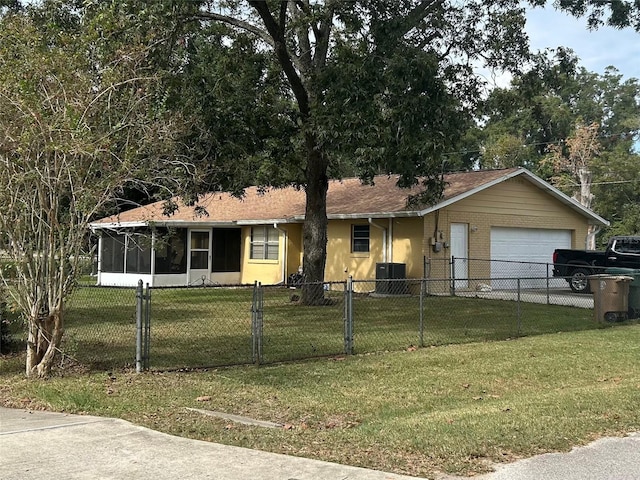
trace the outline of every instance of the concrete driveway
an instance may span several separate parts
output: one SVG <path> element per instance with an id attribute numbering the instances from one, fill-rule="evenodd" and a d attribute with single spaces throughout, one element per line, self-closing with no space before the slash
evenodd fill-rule
<path id="1" fill-rule="evenodd" d="M 520 301 L 527 303 L 547 304 L 569 306 L 588 309 L 594 309 L 593 295 L 589 294 L 577 294 L 568 289 L 554 288 L 556 289 L 523 289 L 520 293 Z M 518 292 L 512 289 L 496 290 L 483 292 L 481 291 L 456 291 L 456 296 L 516 301 L 518 298 Z"/>

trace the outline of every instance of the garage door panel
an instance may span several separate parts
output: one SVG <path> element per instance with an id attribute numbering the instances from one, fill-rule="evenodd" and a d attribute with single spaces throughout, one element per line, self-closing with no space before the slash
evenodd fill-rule
<path id="1" fill-rule="evenodd" d="M 491 232 L 491 279 L 504 278 L 521 278 L 530 280 L 522 280 L 521 288 L 538 288 L 546 286 L 546 280 L 536 280 L 531 278 L 539 277 L 546 278 L 549 274 L 546 266 L 552 262 L 553 251 L 558 248 L 571 248 L 571 239 L 572 235 L 570 230 L 530 229 L 524 228 L 492 227 Z"/>

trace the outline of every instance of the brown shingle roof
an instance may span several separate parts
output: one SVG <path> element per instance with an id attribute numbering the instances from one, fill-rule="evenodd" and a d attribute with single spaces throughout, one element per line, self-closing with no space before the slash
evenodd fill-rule
<path id="1" fill-rule="evenodd" d="M 235 223 L 269 221 L 302 221 L 305 210 L 305 191 L 293 188 L 273 189 L 261 194 L 255 186 L 247 189 L 242 199 L 236 198 L 227 193 L 213 193 L 202 196 L 198 206 L 204 207 L 209 216 L 198 216 L 194 207 L 186 206 L 178 200 L 179 208 L 172 216 L 163 215 L 163 202 L 158 202 L 130 210 L 117 215 L 99 220 L 93 225 L 104 224 L 139 222 L 184 222 Z M 343 216 L 356 217 L 365 217 L 383 214 L 387 215 L 416 213 L 420 210 L 406 207 L 408 195 L 418 193 L 421 188 L 403 189 L 396 187 L 397 176 L 379 176 L 374 178 L 374 185 L 364 185 L 356 178 L 330 181 L 327 199 L 327 213 L 330 218 Z M 445 174 L 446 185 L 443 201 L 457 197 L 514 173 L 517 169 L 503 169 Z"/>

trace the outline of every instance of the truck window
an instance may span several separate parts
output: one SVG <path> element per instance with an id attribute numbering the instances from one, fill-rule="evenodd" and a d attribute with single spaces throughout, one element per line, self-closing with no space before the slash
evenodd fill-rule
<path id="1" fill-rule="evenodd" d="M 615 252 L 619 253 L 632 254 L 640 254 L 640 239 L 633 239 L 616 239 L 612 248 Z"/>

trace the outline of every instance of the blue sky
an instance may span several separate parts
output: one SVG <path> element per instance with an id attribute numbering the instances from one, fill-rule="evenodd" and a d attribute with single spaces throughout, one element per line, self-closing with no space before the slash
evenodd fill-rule
<path id="1" fill-rule="evenodd" d="M 571 48 L 579 58 L 579 65 L 592 72 L 602 75 L 608 66 L 615 66 L 623 76 L 623 81 L 632 78 L 640 79 L 640 33 L 630 28 L 621 30 L 605 27 L 595 30 L 588 30 L 586 18 L 576 18 L 556 10 L 549 6 L 544 8 L 528 8 L 526 30 L 529 36 L 531 49 L 535 51 L 547 48 L 556 48 L 560 46 Z M 511 78 L 509 74 L 497 72 L 491 74 L 487 69 L 481 68 L 476 71 L 488 81 L 488 86 L 508 87 Z"/>
<path id="2" fill-rule="evenodd" d="M 557 11 L 550 7 L 543 8 L 528 9 L 526 30 L 529 35 L 531 47 L 536 50 L 548 47 L 566 46 L 574 50 L 580 60 L 580 65 L 593 72 L 602 74 L 607 66 L 611 65 L 617 68 L 625 79 L 634 78 L 640 79 L 640 33 L 630 28 L 619 30 L 608 27 L 603 27 L 594 31 L 588 31 L 586 18 L 576 18 Z"/>

